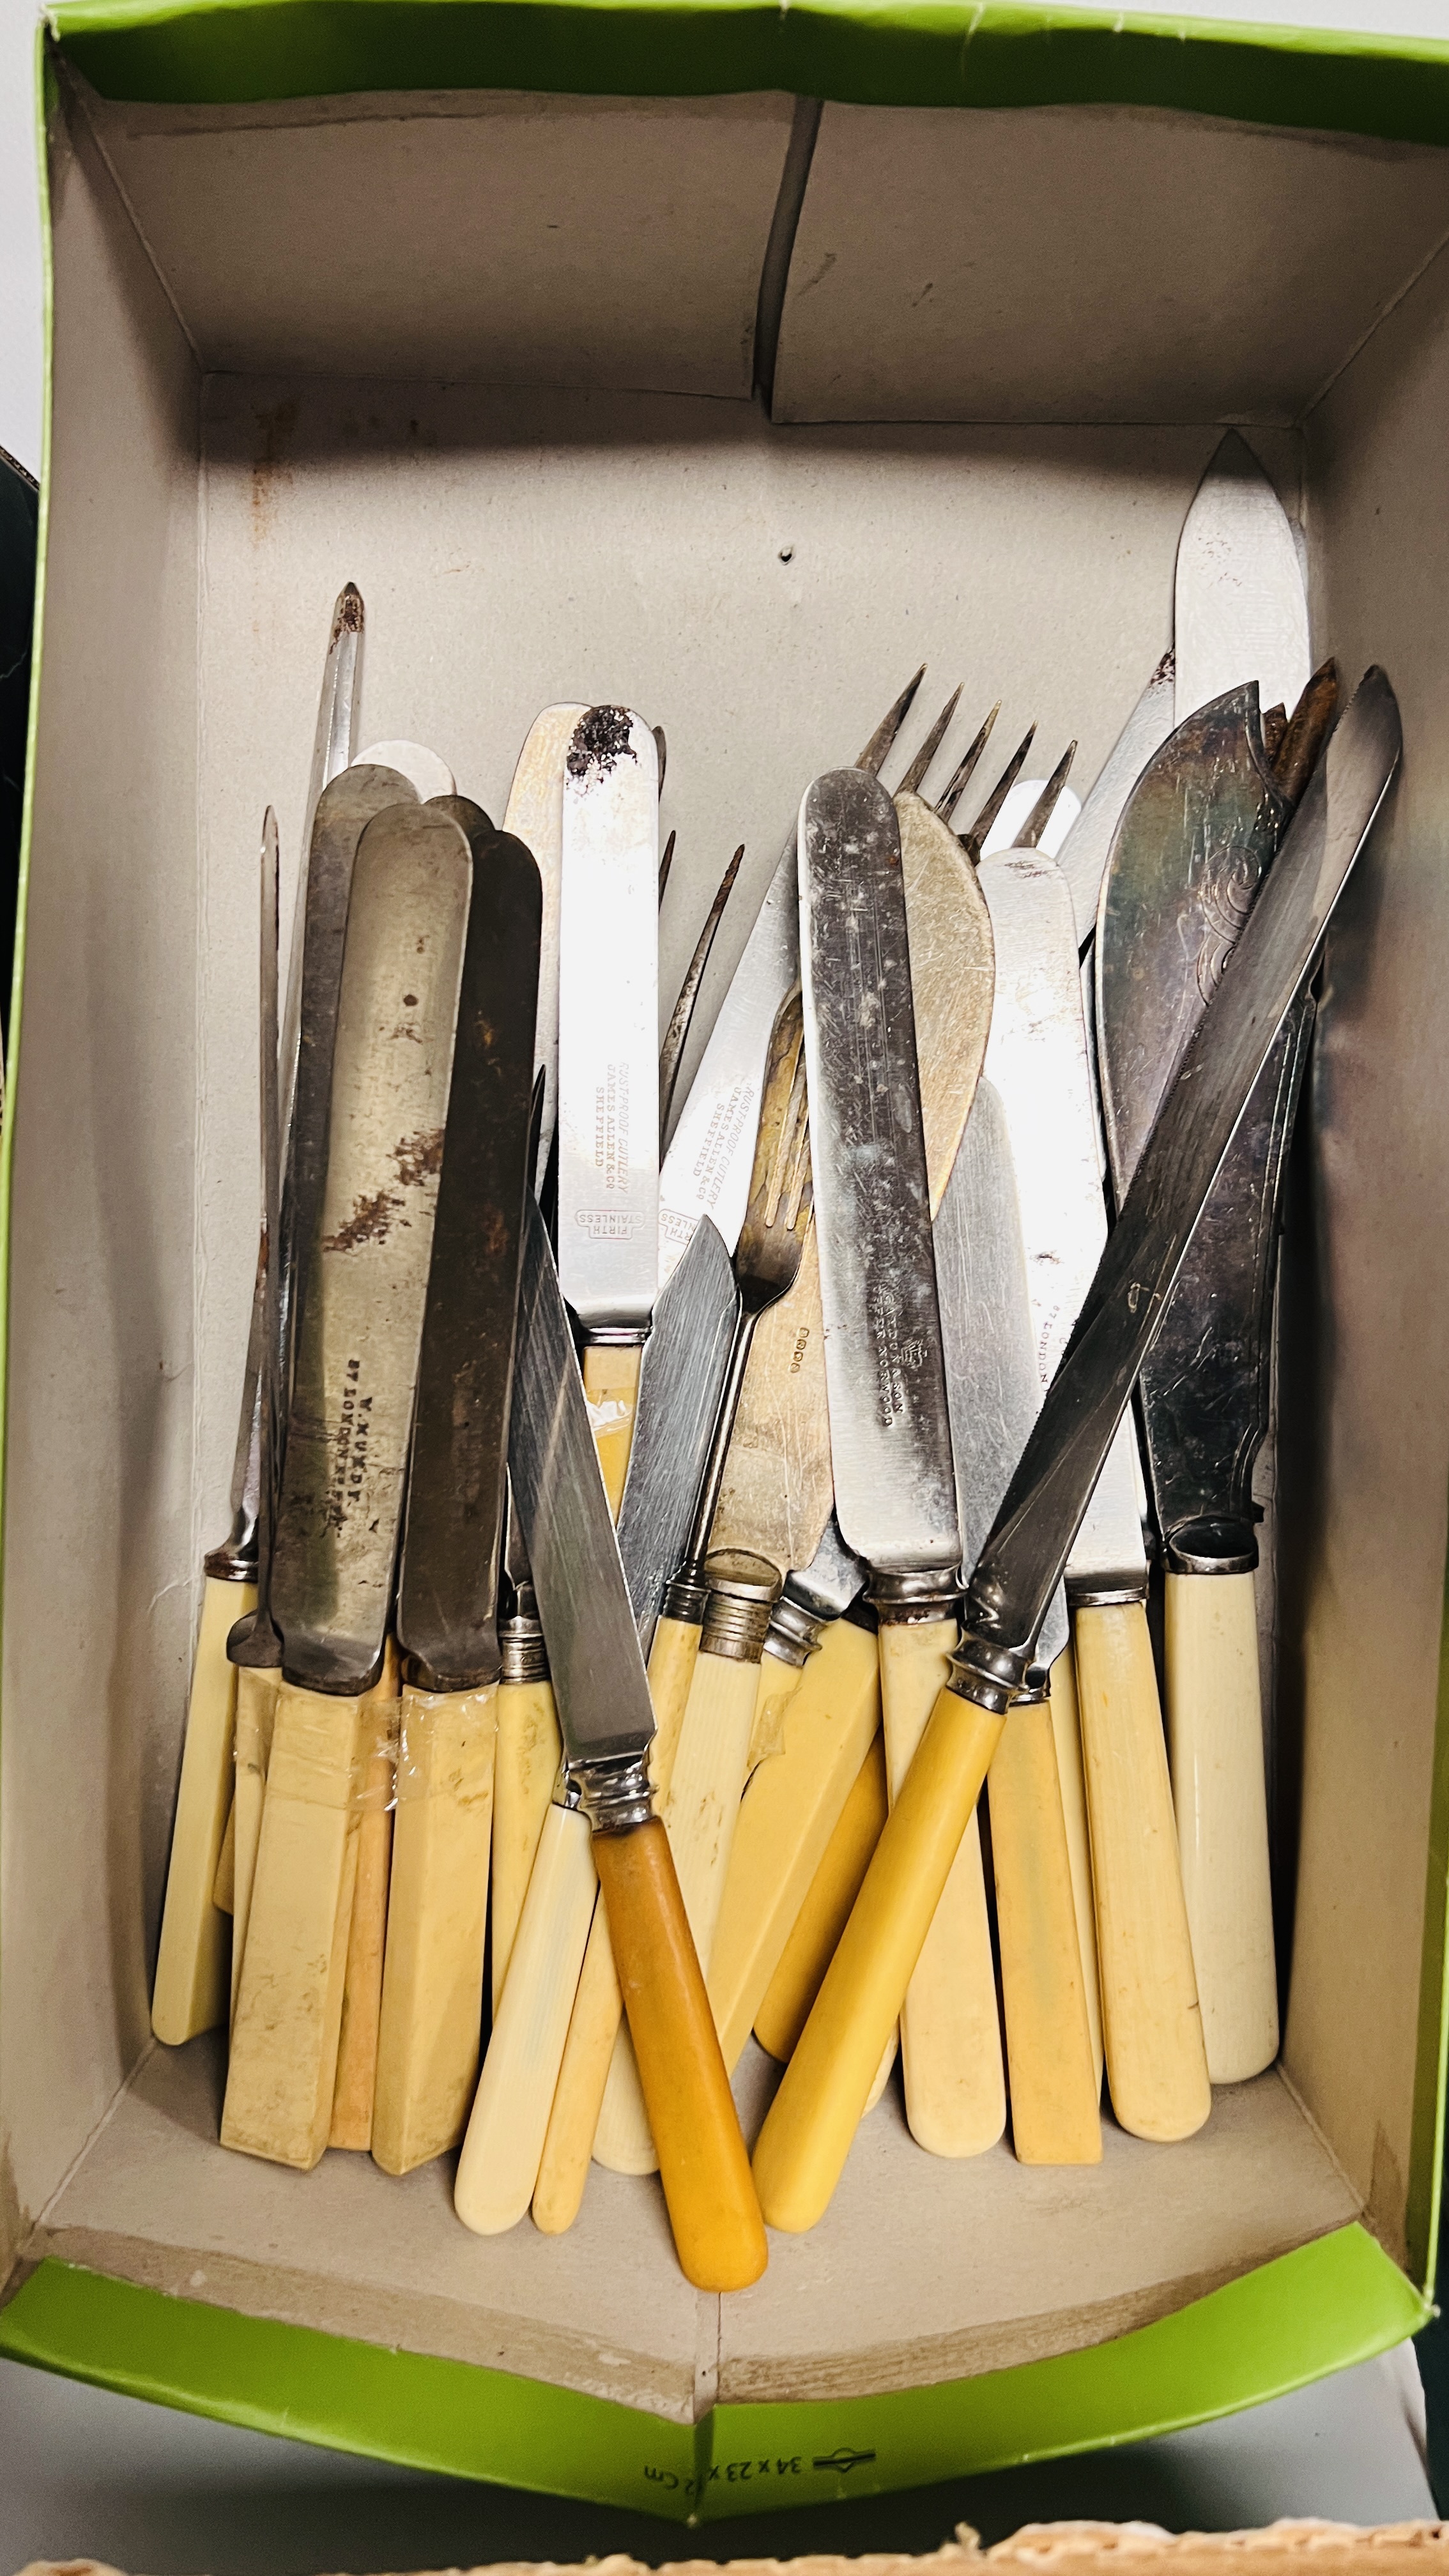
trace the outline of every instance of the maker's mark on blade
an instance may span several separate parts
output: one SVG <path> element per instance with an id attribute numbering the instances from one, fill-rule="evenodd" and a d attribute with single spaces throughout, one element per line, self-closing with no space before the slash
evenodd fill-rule
<path id="1" fill-rule="evenodd" d="M 629 709 L 618 706 L 598 706 L 588 710 L 575 729 L 566 758 L 565 766 L 573 779 L 585 779 L 591 769 L 607 775 L 620 757 L 638 758 L 632 745 Z"/>

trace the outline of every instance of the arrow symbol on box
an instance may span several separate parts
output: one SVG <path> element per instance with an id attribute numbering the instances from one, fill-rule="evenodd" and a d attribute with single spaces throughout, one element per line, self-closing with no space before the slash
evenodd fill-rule
<path id="1" fill-rule="evenodd" d="M 873 2462 L 878 2454 L 873 2450 L 856 2450 L 841 2445 L 830 2455 L 814 2457 L 813 2466 L 816 2471 L 833 2471 L 838 2474 L 845 2474 L 856 2466 Z"/>

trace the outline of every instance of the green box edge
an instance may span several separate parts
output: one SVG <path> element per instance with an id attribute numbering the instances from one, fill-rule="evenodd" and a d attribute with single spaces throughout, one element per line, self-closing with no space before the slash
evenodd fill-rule
<path id="1" fill-rule="evenodd" d="M 402 2466 L 646 2511 L 666 2521 L 711 2523 L 777 2507 L 819 2505 L 1159 2435 L 1281 2395 L 1402 2341 L 1426 2323 L 1430 2307 L 1363 2227 L 1353 2223 L 1204 2296 L 1173 2315 L 1087 2349 L 935 2386 L 853 2399 L 718 2406 L 692 2429 L 617 2403 L 463 2362 L 397 2351 L 182 2299 L 49 2258 L 36 2267 L 0 2316 L 0 2355 L 142 2399 Z"/>
<path id="2" fill-rule="evenodd" d="M 649 2511 L 668 2521 L 714 2522 L 761 2509 L 761 2483 L 727 2473 L 754 2456 L 812 2463 L 772 2482 L 763 2503 L 814 2505 L 1151 2437 L 1266 2401 L 1389 2348 L 1431 2322 L 1441 2208 L 1449 2043 L 1449 1614 L 1442 1625 L 1407 2229 L 1412 2282 L 1362 2225 L 1353 2224 L 1241 2277 L 1168 2317 L 1108 2343 L 976 2378 L 850 2401 L 716 2408 L 693 2429 L 489 2368 L 398 2352 L 173 2298 L 48 2258 L 0 2311 L 0 2355 L 196 2413 L 404 2465 Z M 1127 30 L 1105 13 L 924 0 L 803 0 L 790 17 L 868 28 L 887 60 L 879 90 L 768 81 L 645 77 L 587 84 L 597 94 L 681 95 L 775 86 L 872 103 L 1014 105 L 1099 101 L 1170 106 L 1410 140 L 1449 142 L 1449 44 L 1153 18 Z M 1011 87 L 1015 47 L 1059 33 L 1114 40 L 1128 34 L 1173 38 L 1181 61 L 1228 47 L 1327 65 L 1354 91 L 1354 115 L 1284 115 L 1187 97 L 1079 84 Z M 114 42 L 185 21 L 336 16 L 338 8 L 410 25 L 421 15 L 550 22 L 787 20 L 768 0 L 300 0 L 62 0 L 49 25 L 63 41 L 74 25 L 109 31 Z M 52 427 L 53 260 L 45 129 L 57 93 L 44 20 L 36 26 L 37 157 L 42 214 L 44 379 L 34 647 L 0 1177 L 0 1540 L 4 1534 L 11 1171 L 23 1009 L 25 941 L 44 616 Z M 474 2400 L 484 2384 L 527 2430 L 527 2450 L 477 2463 L 468 2448 L 425 2438 L 426 2404 L 408 2441 L 399 2438 L 395 2394 L 375 2408 L 369 2384 L 380 2361 L 405 2374 L 413 2400 L 424 2401 L 432 2373 Z M 897 37 L 950 20 L 965 47 L 977 36 L 1002 45 L 1003 94 L 918 95 L 888 86 Z M 230 2384 L 214 2389 L 204 2368 L 178 2375 L 162 2351 L 178 2315 L 205 2319 L 199 2338 Z M 610 2443 L 647 2421 L 662 2475 L 617 2475 Z M 864 2457 L 830 2468 L 815 2444 L 858 2453 L 866 2432 L 897 2437 L 912 2436 L 889 2476 Z M 278 2404 L 279 2364 L 307 2358 L 326 2406 Z M 1395 85 L 1358 87 L 1369 59 L 1421 93 L 1417 112 L 1384 121 Z M 199 101 L 325 94 L 308 88 L 228 88 Z M 571 77 L 491 78 L 481 85 L 577 91 Z M 434 87 L 434 81 L 372 77 L 362 87 Z M 977 2446 L 961 2452 L 961 2420 L 980 2418 Z M 145 88 L 108 90 L 115 97 L 192 97 Z M 1088 54 L 1066 47 L 1078 71 Z"/>

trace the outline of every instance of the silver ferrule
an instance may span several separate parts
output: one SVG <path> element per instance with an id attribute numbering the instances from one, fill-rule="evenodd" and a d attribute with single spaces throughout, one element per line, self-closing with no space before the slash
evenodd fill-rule
<path id="1" fill-rule="evenodd" d="M 893 1574 L 873 1571 L 867 1595 L 882 1625 L 920 1624 L 954 1618 L 959 1607 L 960 1587 L 956 1574 L 933 1570 Z"/>
<path id="2" fill-rule="evenodd" d="M 620 1835 L 650 1822 L 654 1812 L 647 1749 L 571 1766 L 570 1779 L 594 1833 Z"/>
<path id="3" fill-rule="evenodd" d="M 1107 1606 L 1141 1604 L 1146 1601 L 1148 1588 L 1144 1575 L 1108 1572 L 1075 1580 L 1069 1574 L 1065 1587 L 1069 1605 L 1072 1610 Z"/>
<path id="4" fill-rule="evenodd" d="M 1011 1704 L 1013 1709 L 1045 1705 L 1050 1699 L 1050 1677 L 1048 1672 L 1039 1666 L 1033 1666 L 1028 1672 L 1021 1688 L 1016 1694 Z"/>
<path id="5" fill-rule="evenodd" d="M 222 1546 L 206 1554 L 203 1561 L 204 1574 L 210 1579 L 231 1583 L 257 1583 L 259 1568 L 259 1544 L 257 1516 L 254 1511 L 244 1511 L 237 1514 L 231 1533 Z"/>
<path id="6" fill-rule="evenodd" d="M 812 1614 L 783 1593 L 772 1611 L 763 1649 L 765 1653 L 797 1669 L 801 1668 L 820 1647 L 828 1620 Z"/>
<path id="7" fill-rule="evenodd" d="M 1003 1647 L 978 1634 L 968 1631 L 952 1657 L 947 1686 L 953 1693 L 999 1715 L 1004 1715 L 1026 1687 L 1031 1666 L 1030 1649 Z"/>
<path id="8" fill-rule="evenodd" d="M 1164 1559 L 1168 1571 L 1184 1575 L 1223 1575 L 1255 1572 L 1260 1559 L 1256 1536 L 1251 1524 L 1245 1521 L 1199 1519 L 1182 1525 L 1165 1536 Z"/>
<path id="9" fill-rule="evenodd" d="M 686 1563 L 666 1585 L 660 1616 L 691 1626 L 702 1626 L 708 1600 L 708 1585 L 698 1564 Z"/>
<path id="10" fill-rule="evenodd" d="M 705 1573 L 710 1587 L 701 1636 L 700 1652 L 751 1664 L 759 1663 L 773 1610 L 780 1593 L 781 1576 L 772 1562 L 747 1551 L 730 1549 L 713 1552 L 705 1561 Z"/>
<path id="11" fill-rule="evenodd" d="M 502 1683 L 515 1685 L 549 1681 L 551 1672 L 541 1623 L 532 1619 L 516 1617 L 500 1622 L 499 1635 Z"/>
<path id="12" fill-rule="evenodd" d="M 585 1347 L 593 1348 L 610 1347 L 640 1347 L 649 1339 L 652 1328 L 652 1321 L 636 1326 L 590 1326 L 582 1328 L 580 1337 Z"/>

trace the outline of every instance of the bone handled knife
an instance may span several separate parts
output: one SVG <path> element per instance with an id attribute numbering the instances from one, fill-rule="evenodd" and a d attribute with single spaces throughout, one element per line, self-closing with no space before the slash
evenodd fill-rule
<path id="1" fill-rule="evenodd" d="M 649 1331 L 658 1284 L 659 1169 L 657 944 L 658 750 L 652 731 L 626 708 L 599 706 L 580 718 L 565 758 L 560 877 L 558 1239 L 560 1284 L 582 1334 L 584 1375 L 612 1511 L 618 1512 L 632 1438 L 641 1349 Z"/>
<path id="2" fill-rule="evenodd" d="M 1310 675 L 1307 603 L 1294 533 L 1271 482 L 1239 432 L 1230 430 L 1217 448 L 1187 514 L 1179 544 L 1175 580 L 1175 719 L 1178 723 L 1231 690 L 1256 680 L 1262 707 L 1295 707 Z"/>
<path id="3" fill-rule="evenodd" d="M 559 921 L 565 763 L 575 730 L 589 710 L 582 703 L 568 702 L 546 707 L 535 720 L 519 754 L 504 815 L 504 828 L 532 851 L 540 872 L 542 891 L 539 990 L 535 1043 L 535 1071 L 544 1075 L 544 1089 L 534 1185 L 541 1190 L 554 1148 L 557 1118 L 559 1018 Z"/>
<path id="4" fill-rule="evenodd" d="M 1148 1577 L 1130 1420 L 1123 1422 L 1072 1544 L 1066 1585 L 1074 1612 L 1078 1700 L 1087 1773 L 1100 1977 L 1105 1996 L 1114 1977 L 1121 1991 L 1104 2013 L 1108 2072 L 1117 2120 L 1140 2135 L 1180 2137 L 1202 2124 L 1210 2105 L 1162 1743 L 1162 1728 L 1146 1612 Z M 998 990 L 986 1065 L 1006 1115 L 1017 1182 L 1039 1371 L 1045 1384 L 1056 1370 L 1100 1257 L 1107 1230 L 1071 899 L 1057 864 L 1036 853 L 1007 853 L 982 863 L 982 882 L 997 934 Z M 1133 2053 L 1146 2028 L 1137 1998 L 1149 1983 L 1160 2002 L 1147 2072 L 1136 2066 Z M 1113 1836 L 1108 1820 L 1114 1789 L 1138 1819 L 1136 1834 Z M 1143 1906 L 1152 1907 L 1153 1937 L 1147 1948 L 1131 1932 Z M 1092 1787 L 1109 1746 L 1113 1762 Z M 1166 1996 L 1176 1996 L 1175 2019 L 1168 2017 Z"/>
<path id="5" fill-rule="evenodd" d="M 295 1164 L 325 1173 L 318 1225 L 298 1283 L 296 1376 L 288 1424 L 272 1579 L 272 1610 L 282 1642 L 282 1673 L 222 2124 L 223 2144 L 307 2169 L 326 2144 L 331 2110 L 356 1859 L 355 1779 L 363 1742 L 362 1700 L 381 1669 L 389 1619 L 442 1149 L 471 874 L 468 840 L 448 814 L 410 804 L 377 815 L 362 836 L 352 877 L 330 1084 L 299 1082 Z"/>
<path id="6" fill-rule="evenodd" d="M 739 2127 L 663 1828 L 654 1813 L 647 1758 L 654 1724 L 643 1660 L 565 1307 L 540 1216 L 529 1207 L 510 1451 L 511 1468 L 550 1655 L 566 1757 L 592 1831 L 593 1850 L 681 2267 L 697 2288 L 742 2288 L 762 2273 L 768 2252 Z M 456 2203 L 466 2224 L 470 2203 L 472 2126 L 459 2164 Z"/>
<path id="7" fill-rule="evenodd" d="M 1375 666 L 1365 676 L 1307 789 L 1223 980 L 1180 1062 L 1072 1336 L 968 1588 L 961 1646 L 795 2051 L 755 2146 L 755 2175 L 768 2223 L 797 2232 L 814 2224 L 830 2201 L 884 2045 L 1011 1705 L 1032 1668 L 1047 1607 L 1219 1166 L 1275 1039 L 1311 966 L 1336 901 L 1387 793 L 1402 753 L 1398 708 L 1385 675 Z"/>
<path id="8" fill-rule="evenodd" d="M 1043 1681 L 1017 1701 L 990 1777 L 990 1815 L 1014 2147 L 1018 2159 L 1031 2164 L 1095 2163 L 1101 2159 L 1100 2076 L 1094 2057 L 1070 1856 L 1047 1690 Z M 987 1537 L 1042 1400 L 1009 1129 L 991 1082 L 982 1081 L 934 1232 L 963 1554 L 972 1563 Z M 1044 1666 L 1066 1641 L 1065 1610 L 1057 1593 L 1037 1652 Z"/>
<path id="9" fill-rule="evenodd" d="M 511 1383 L 528 1163 L 542 900 L 538 868 L 526 847 L 453 799 L 451 813 L 470 838 L 472 886 L 423 1332 L 398 1592 L 397 1634 L 405 1659 L 393 1858 L 371 2153 L 386 2172 L 407 2172 L 460 2141 L 479 2064 L 500 1654 L 498 1591 Z"/>

